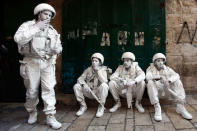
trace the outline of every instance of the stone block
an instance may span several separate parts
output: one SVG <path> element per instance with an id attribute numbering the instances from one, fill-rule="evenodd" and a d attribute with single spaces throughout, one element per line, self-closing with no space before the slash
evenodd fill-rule
<path id="1" fill-rule="evenodd" d="M 183 23 L 181 15 L 177 14 L 167 14 L 166 17 L 166 25 L 169 27 L 173 27 L 177 25 L 178 24 L 182 24 Z"/>
<path id="2" fill-rule="evenodd" d="M 173 40 L 173 30 L 170 30 L 166 31 L 166 40 L 169 42 Z"/>
<path id="3" fill-rule="evenodd" d="M 35 126 L 36 125 L 31 125 L 27 123 L 21 123 L 23 124 L 19 124 L 21 125 L 13 130 L 16 131 L 22 131 L 29 130 Z"/>
<path id="4" fill-rule="evenodd" d="M 186 129 L 193 128 L 193 126 L 189 121 L 184 119 L 185 118 L 180 117 L 182 116 L 177 113 L 176 112 L 176 108 L 174 107 L 168 107 L 170 108 L 165 108 L 165 110 L 171 120 L 171 121 L 177 130 L 178 129 Z"/>
<path id="5" fill-rule="evenodd" d="M 192 107 L 194 107 L 196 110 L 197 111 L 197 105 L 196 105 L 197 104 L 197 96 L 193 96 L 193 95 L 187 95 L 187 97 L 186 97 L 186 102 L 187 102 L 187 104 L 189 104 L 192 105 Z M 196 107 L 196 108 L 195 107 Z"/>
<path id="6" fill-rule="evenodd" d="M 65 115 L 61 120 L 61 122 L 66 123 L 71 123 L 78 118 L 77 117 L 75 114 L 76 112 L 71 111 Z"/>
<path id="7" fill-rule="evenodd" d="M 194 91 L 194 94 L 197 89 L 197 79 L 196 81 L 197 78 L 192 76 L 187 76 L 185 77 L 184 75 L 182 80 L 185 91 L 187 92 L 187 90 L 190 91 Z"/>
<path id="8" fill-rule="evenodd" d="M 46 125 L 36 125 L 36 126 L 29 130 L 30 131 L 47 131 L 49 127 Z"/>
<path id="9" fill-rule="evenodd" d="M 189 28 L 191 28 L 191 26 L 196 24 L 196 17 L 197 19 L 196 14 L 191 14 L 191 7 L 188 7 L 190 11 L 188 14 L 184 14 L 182 18 L 182 21 L 185 22 L 185 20 L 188 24 Z M 195 6 L 195 8 L 196 8 L 196 7 Z"/>
<path id="10" fill-rule="evenodd" d="M 134 129 L 134 119 L 126 119 L 126 131 L 133 131 Z"/>
<path id="11" fill-rule="evenodd" d="M 116 123 L 120 124 L 124 124 L 125 122 L 125 116 L 127 115 L 123 114 L 112 114 L 111 119 L 110 117 L 109 123 L 113 123 L 113 124 L 115 123 L 118 124 Z"/>
<path id="12" fill-rule="evenodd" d="M 164 122 L 158 122 L 154 124 L 155 128 L 155 131 L 176 131 L 172 124 L 173 123 L 167 122 L 168 123 Z"/>
<path id="13" fill-rule="evenodd" d="M 91 121 L 91 119 L 78 119 L 80 118 L 76 119 L 68 129 L 68 131 L 80 131 L 78 130 L 82 131 L 86 131 Z"/>
<path id="14" fill-rule="evenodd" d="M 166 47 L 166 51 L 167 57 L 170 56 L 176 56 L 181 55 L 181 51 L 180 50 L 181 44 L 176 44 L 176 42 L 171 42 L 173 43 L 169 43 Z M 168 60 L 167 61 L 168 63 Z"/>
<path id="15" fill-rule="evenodd" d="M 191 121 L 193 123 L 197 123 L 197 112 L 190 112 L 193 118 Z"/>
<path id="16" fill-rule="evenodd" d="M 127 109 L 126 118 L 134 118 L 134 115 L 133 110 L 129 109 Z"/>
<path id="17" fill-rule="evenodd" d="M 169 56 L 167 53 L 167 65 L 174 70 L 176 71 L 174 72 L 178 72 L 176 73 L 181 74 L 182 73 L 182 69 L 183 67 L 182 68 L 183 62 L 183 60 L 181 55 L 173 55 L 169 54 Z"/>
<path id="18" fill-rule="evenodd" d="M 197 123 L 194 123 L 194 125 L 197 129 Z"/>
<path id="19" fill-rule="evenodd" d="M 182 73 L 183 76 L 191 76 L 192 78 L 192 76 L 197 79 L 196 75 L 197 77 L 197 62 L 188 62 L 183 64 Z M 193 57 L 195 60 L 197 57 Z M 190 58 L 186 60 L 192 59 L 193 58 Z"/>
<path id="20" fill-rule="evenodd" d="M 107 131 L 124 131 L 124 124 L 108 124 L 106 130 Z"/>
<path id="21" fill-rule="evenodd" d="M 180 4 L 179 5 L 178 1 L 174 0 L 173 1 L 171 0 L 166 0 L 166 14 L 181 14 L 182 12 Z"/>
<path id="22" fill-rule="evenodd" d="M 192 7 L 191 10 L 192 15 L 193 14 L 197 14 L 197 7 L 196 9 L 197 5 L 196 7 Z"/>
<path id="23" fill-rule="evenodd" d="M 185 7 L 197 7 L 197 4 L 195 0 L 180 0 L 182 1 L 182 5 Z"/>
<path id="24" fill-rule="evenodd" d="M 103 126 L 89 126 L 87 131 L 105 131 L 105 128 L 107 127 Z"/>
<path id="25" fill-rule="evenodd" d="M 191 105 L 195 110 L 196 112 L 197 110 L 197 104 L 196 103 L 192 105 Z M 196 100 L 195 99 L 195 101 L 196 101 Z"/>
<path id="26" fill-rule="evenodd" d="M 150 113 L 149 115 L 148 111 L 145 111 L 145 113 L 140 113 L 136 111 L 135 112 L 135 125 L 152 125 L 152 120 L 151 122 Z"/>
<path id="27" fill-rule="evenodd" d="M 136 126 L 136 127 L 135 131 L 154 131 L 154 127 L 152 126 Z"/>

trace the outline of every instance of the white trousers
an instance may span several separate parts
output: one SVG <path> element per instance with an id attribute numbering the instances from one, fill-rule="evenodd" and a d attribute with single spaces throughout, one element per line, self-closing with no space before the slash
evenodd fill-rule
<path id="1" fill-rule="evenodd" d="M 90 99 L 94 99 L 94 98 L 91 93 L 86 91 L 81 85 L 77 83 L 78 84 L 75 84 L 73 88 L 74 88 L 74 92 L 77 100 L 81 105 L 86 105 L 84 96 L 89 98 Z M 99 98 L 100 102 L 104 105 L 106 101 L 106 99 L 108 95 L 109 86 L 105 83 L 102 83 L 99 87 L 94 90 L 93 91 L 95 95 Z"/>
<path id="2" fill-rule="evenodd" d="M 35 111 L 36 109 L 36 107 L 39 101 L 38 95 L 39 91 L 39 86 L 41 82 L 41 96 L 44 103 L 44 111 L 46 115 L 49 114 L 55 114 L 56 112 L 55 107 L 56 101 L 54 87 L 56 83 L 55 68 L 55 64 L 50 64 L 46 61 L 37 58 L 33 58 L 25 57 L 23 61 L 21 62 L 20 73 L 21 75 L 24 79 L 24 84 L 26 88 L 26 103 L 24 104 L 27 111 L 30 112 Z"/>
<path id="3" fill-rule="evenodd" d="M 115 101 L 116 102 L 120 102 L 120 96 L 124 97 L 125 99 L 126 97 L 126 93 L 122 93 L 122 90 L 127 89 L 121 85 L 120 85 L 115 81 L 111 80 L 109 83 L 109 88 L 112 95 Z M 132 92 L 131 90 L 132 94 L 132 96 L 134 99 L 135 97 L 137 101 L 141 101 L 144 93 L 145 87 L 145 83 L 146 82 L 143 81 L 139 82 L 136 86 L 135 84 L 132 88 L 131 86 Z"/>
<path id="4" fill-rule="evenodd" d="M 159 81 L 155 81 L 149 80 L 147 85 L 147 89 L 150 101 L 152 105 L 153 105 L 157 103 L 159 103 L 159 98 L 165 98 L 176 101 L 176 102 L 180 103 L 184 103 L 185 101 L 185 92 L 181 81 L 180 80 L 174 81 L 176 82 L 171 83 L 169 88 L 174 92 L 175 92 L 178 97 L 175 97 L 174 95 L 164 88 L 164 85 Z"/>

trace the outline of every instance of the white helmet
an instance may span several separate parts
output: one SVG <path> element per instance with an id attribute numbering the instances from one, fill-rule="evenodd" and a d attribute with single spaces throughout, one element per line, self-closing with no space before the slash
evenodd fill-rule
<path id="1" fill-rule="evenodd" d="M 133 53 L 129 52 L 124 52 L 121 59 L 122 59 L 122 62 L 124 58 L 128 58 L 134 61 L 135 61 L 135 55 Z"/>
<path id="2" fill-rule="evenodd" d="M 102 65 L 104 62 L 104 58 L 102 54 L 100 53 L 94 53 L 91 57 L 91 59 L 96 58 L 97 58 L 101 61 Z"/>
<path id="3" fill-rule="evenodd" d="M 155 60 L 161 58 L 159 59 L 164 59 L 164 63 L 166 60 L 166 58 L 164 54 L 160 53 L 156 53 L 153 57 L 153 64 Z"/>
<path id="4" fill-rule="evenodd" d="M 52 12 L 53 16 L 51 17 L 54 18 L 56 14 L 56 13 L 55 9 L 50 5 L 45 3 L 42 3 L 38 5 L 34 8 L 34 15 L 36 15 L 40 12 L 44 10 L 48 10 Z"/>

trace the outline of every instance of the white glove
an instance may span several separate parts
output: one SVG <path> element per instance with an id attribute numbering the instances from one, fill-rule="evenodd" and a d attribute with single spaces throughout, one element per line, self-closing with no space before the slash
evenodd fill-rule
<path id="1" fill-rule="evenodd" d="M 40 57 L 42 57 L 42 58 L 46 56 L 46 52 L 42 50 L 40 51 L 39 52 Z"/>
<path id="2" fill-rule="evenodd" d="M 43 30 L 49 26 L 49 22 L 51 22 L 47 19 L 48 20 L 39 21 L 34 25 L 36 26 L 41 30 Z"/>
<path id="3" fill-rule="evenodd" d="M 163 76 L 161 76 L 161 82 L 164 83 L 168 82 L 168 80 Z"/>
<path id="4" fill-rule="evenodd" d="M 128 81 L 126 84 L 126 86 L 130 87 L 131 86 L 135 85 L 136 82 L 134 81 Z"/>
<path id="5" fill-rule="evenodd" d="M 111 68 L 107 68 L 106 72 L 107 71 L 110 75 L 112 73 L 112 69 Z"/>
<path id="6" fill-rule="evenodd" d="M 59 54 L 60 52 L 60 50 L 59 49 L 55 47 L 56 48 L 52 48 L 51 51 L 52 54 Z"/>
<path id="7" fill-rule="evenodd" d="M 89 91 L 90 93 L 88 85 L 86 84 L 84 84 L 83 87 L 84 91 L 88 93 Z"/>

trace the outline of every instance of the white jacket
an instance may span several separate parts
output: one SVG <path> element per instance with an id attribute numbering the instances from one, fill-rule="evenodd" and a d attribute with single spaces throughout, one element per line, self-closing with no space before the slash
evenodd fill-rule
<path id="1" fill-rule="evenodd" d="M 96 73 L 93 69 L 91 65 L 90 67 L 88 67 L 78 79 L 78 83 L 81 84 L 86 84 L 91 88 L 93 89 L 99 87 L 102 83 L 106 83 L 108 82 L 107 75 L 107 67 L 105 66 L 101 66 L 101 67 Z"/>
<path id="2" fill-rule="evenodd" d="M 40 55 L 33 52 L 32 51 L 32 45 L 36 45 L 36 43 L 34 43 L 34 39 L 38 38 L 47 37 L 50 41 L 51 49 L 54 45 L 57 49 L 58 47 L 58 52 L 60 52 L 61 54 L 62 48 L 61 42 L 59 36 L 59 35 L 55 29 L 50 25 L 47 33 L 46 36 L 41 36 L 42 32 L 37 26 L 35 26 L 36 21 L 34 20 L 25 22 L 20 26 L 15 34 L 14 39 L 15 41 L 18 45 L 18 49 L 19 53 L 25 56 L 37 57 Z M 56 54 L 55 54 L 51 57 L 56 58 Z M 38 51 L 37 53 L 39 53 Z"/>
<path id="3" fill-rule="evenodd" d="M 119 65 L 115 72 L 114 72 L 110 78 L 110 80 L 118 81 L 123 78 L 123 79 L 127 80 L 125 79 L 130 79 L 134 80 L 138 83 L 144 80 L 145 78 L 145 74 L 140 67 L 139 68 L 138 62 L 133 62 L 129 70 L 127 71 L 123 65 Z"/>
<path id="4" fill-rule="evenodd" d="M 181 79 L 180 78 L 179 74 L 178 74 L 172 69 L 171 68 L 164 65 L 164 69 L 159 71 L 157 69 L 152 62 L 148 68 L 147 67 L 146 74 L 146 80 L 149 81 L 147 80 L 152 80 L 154 79 L 162 76 L 166 78 L 166 79 L 172 83 L 176 81 L 177 80 Z"/>

